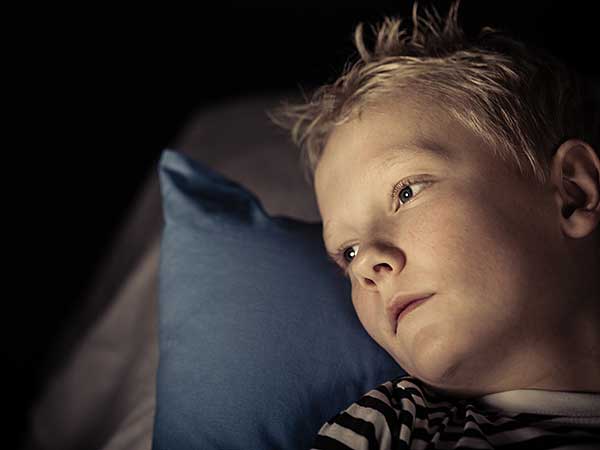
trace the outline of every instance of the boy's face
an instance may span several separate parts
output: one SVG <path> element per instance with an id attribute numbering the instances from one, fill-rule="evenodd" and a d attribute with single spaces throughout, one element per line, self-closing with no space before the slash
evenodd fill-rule
<path id="1" fill-rule="evenodd" d="M 452 395 L 471 396 L 543 384 L 547 380 L 560 378 L 557 362 L 567 362 L 571 355 L 577 361 L 576 334 L 591 332 L 576 325 L 587 322 L 573 305 L 579 292 L 574 291 L 576 263 L 566 259 L 565 240 L 559 226 L 560 211 L 550 187 L 541 188 L 520 179 L 497 161 L 487 143 L 437 108 L 423 108 L 400 102 L 364 112 L 360 120 L 355 119 L 334 129 L 315 173 L 316 196 L 324 225 L 324 241 L 330 254 L 342 246 L 355 249 L 346 253 L 354 307 L 364 328 L 408 373 Z M 396 328 L 390 325 L 385 306 L 395 294 L 435 294 L 403 318 Z M 399 191 L 403 200 L 391 198 L 392 186 L 403 178 L 426 175 L 426 180 Z M 432 149 L 434 153 L 412 151 L 416 145 Z"/>

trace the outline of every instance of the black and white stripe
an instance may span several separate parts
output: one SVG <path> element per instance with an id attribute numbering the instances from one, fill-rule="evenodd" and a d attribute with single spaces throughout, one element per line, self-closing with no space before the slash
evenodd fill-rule
<path id="1" fill-rule="evenodd" d="M 419 380 L 410 376 L 403 376 L 384 383 L 367 393 L 357 401 L 325 423 L 319 431 L 312 448 L 323 450 L 400 450 L 433 448 L 438 449 L 500 449 L 509 450 L 532 449 L 600 449 L 600 422 L 597 417 L 589 426 L 561 422 L 561 416 L 523 413 L 517 414 L 480 410 L 468 400 L 444 401 L 435 396 L 422 385 Z"/>

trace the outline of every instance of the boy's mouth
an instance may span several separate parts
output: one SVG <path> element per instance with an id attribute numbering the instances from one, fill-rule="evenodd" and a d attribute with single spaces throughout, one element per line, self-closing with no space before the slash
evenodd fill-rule
<path id="1" fill-rule="evenodd" d="M 389 303 L 386 308 L 391 329 L 395 331 L 400 320 L 409 313 L 434 295 L 433 292 L 429 294 L 416 294 L 402 295 L 402 294 L 394 296 Z"/>

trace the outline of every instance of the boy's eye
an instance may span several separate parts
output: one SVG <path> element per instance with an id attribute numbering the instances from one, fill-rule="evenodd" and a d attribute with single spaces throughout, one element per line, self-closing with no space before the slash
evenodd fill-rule
<path id="1" fill-rule="evenodd" d="M 412 189 L 410 186 L 405 186 L 400 192 L 398 198 L 401 200 L 410 200 L 410 196 L 411 198 L 413 194 Z M 406 194 L 408 195 L 403 195 Z"/>
<path id="2" fill-rule="evenodd" d="M 424 185 L 428 183 L 419 177 L 416 177 L 403 180 L 396 184 L 393 189 L 391 194 L 393 201 L 397 198 L 401 205 L 402 205 L 409 201 L 416 195 L 414 191 L 413 186 Z"/>
<path id="3" fill-rule="evenodd" d="M 358 252 L 356 249 L 356 251 L 352 248 L 356 246 L 350 246 L 352 247 L 348 247 L 344 250 L 342 255 L 344 259 L 346 262 L 350 262 L 352 260 L 345 257 L 352 255 L 352 259 L 355 257 Z"/>

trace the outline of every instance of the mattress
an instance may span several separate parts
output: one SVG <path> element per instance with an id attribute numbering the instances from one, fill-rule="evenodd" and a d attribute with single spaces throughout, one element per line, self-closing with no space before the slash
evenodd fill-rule
<path id="1" fill-rule="evenodd" d="M 155 389 L 158 362 L 157 295 L 160 240 L 163 223 L 157 167 L 158 159 L 138 192 L 105 258 L 101 263 L 75 321 L 62 334 L 58 347 L 63 355 L 63 361 L 50 377 L 44 391 L 31 410 L 28 449 L 110 449 L 147 450 L 151 448 L 156 396 Z M 299 101 L 297 93 L 286 91 L 276 91 L 236 98 L 198 108 L 189 118 L 169 144 L 168 148 L 184 152 L 247 187 L 260 199 L 267 212 L 314 222 L 320 219 L 314 194 L 302 174 L 299 151 L 292 143 L 288 134 L 271 123 L 265 112 L 284 99 Z"/>

